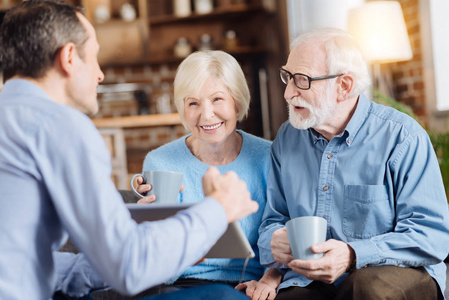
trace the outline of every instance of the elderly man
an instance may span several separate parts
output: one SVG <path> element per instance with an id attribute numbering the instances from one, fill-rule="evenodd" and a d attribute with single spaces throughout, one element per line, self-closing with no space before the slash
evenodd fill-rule
<path id="1" fill-rule="evenodd" d="M 91 266 L 110 286 L 123 293 L 133 294 L 165 281 L 201 259 L 227 228 L 227 224 L 258 210 L 258 204 L 251 200 L 245 184 L 233 172 L 221 176 L 216 169 L 209 169 L 203 179 L 204 201 L 166 220 L 139 224 L 134 222 L 110 178 L 110 156 L 100 135 L 87 115 L 97 112 L 96 89 L 103 76 L 97 61 L 99 47 L 93 27 L 77 8 L 55 0 L 31 1 L 21 3 L 6 14 L 0 30 L 0 57 L 6 82 L 0 96 L 0 299 L 50 299 L 55 290 L 60 289 L 81 297 L 92 287 L 102 287 L 103 283 L 96 273 L 89 271 Z M 159 299 L 246 298 L 243 294 L 227 286 L 214 285 L 187 290 L 180 295 L 155 296 Z M 69 236 L 84 254 L 79 256 L 54 252 L 64 244 Z M 56 273 L 63 274 L 58 281 Z"/>
<path id="2" fill-rule="evenodd" d="M 281 79 L 286 85 L 284 96 L 289 106 L 289 120 L 282 125 L 272 146 L 272 159 L 268 187 L 268 200 L 260 230 L 259 242 L 261 263 L 278 270 L 278 280 L 283 276 L 276 299 L 441 299 L 445 286 L 445 265 L 442 261 L 447 255 L 449 247 L 448 206 L 437 160 L 426 131 L 413 119 L 395 110 L 369 101 L 362 94 L 369 84 L 369 77 L 363 58 L 351 37 L 346 32 L 335 29 L 320 29 L 302 35 L 294 41 L 287 63 L 279 70 Z M 301 216 L 320 216 L 327 220 L 327 241 L 312 246 L 312 251 L 325 254 L 321 259 L 311 260 L 293 259 L 285 225 L 288 220 Z"/>

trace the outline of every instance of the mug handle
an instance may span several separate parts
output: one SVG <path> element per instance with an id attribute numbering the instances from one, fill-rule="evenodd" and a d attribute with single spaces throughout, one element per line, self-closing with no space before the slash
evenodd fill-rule
<path id="1" fill-rule="evenodd" d="M 130 185 L 133 192 L 137 197 L 141 198 L 145 197 L 145 196 L 139 193 L 134 187 L 133 183 L 135 178 L 138 178 L 136 177 L 141 176 L 143 179 L 144 180 L 143 183 L 145 183 L 145 176 L 144 178 L 143 174 L 136 174 L 131 178 L 130 183 Z"/>

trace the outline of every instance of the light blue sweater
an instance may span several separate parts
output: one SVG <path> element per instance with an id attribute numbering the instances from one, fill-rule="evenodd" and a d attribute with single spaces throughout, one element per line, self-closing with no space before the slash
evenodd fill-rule
<path id="1" fill-rule="evenodd" d="M 248 239 L 256 255 L 248 264 L 243 280 L 258 280 L 263 274 L 265 269 L 259 264 L 259 252 L 257 247 L 258 231 L 266 201 L 267 180 L 270 164 L 270 142 L 239 130 L 237 132 L 243 136 L 242 148 L 237 158 L 229 164 L 217 167 L 222 174 L 232 170 L 238 174 L 239 178 L 245 181 L 253 199 L 259 203 L 259 210 L 254 214 L 240 220 L 240 224 Z M 184 173 L 183 181 L 184 189 L 178 198 L 178 202 L 189 203 L 195 203 L 201 201 L 204 197 L 202 189 L 202 177 L 209 166 L 196 158 L 187 147 L 185 141 L 188 135 L 158 148 L 148 153 L 144 161 L 143 171 L 152 170 L 166 170 Z M 244 259 L 208 259 L 203 263 L 189 268 L 179 277 L 223 281 L 239 281 L 244 263 Z"/>

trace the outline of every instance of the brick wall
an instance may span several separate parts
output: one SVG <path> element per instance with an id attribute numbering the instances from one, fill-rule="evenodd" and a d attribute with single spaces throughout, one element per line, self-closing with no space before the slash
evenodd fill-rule
<path id="1" fill-rule="evenodd" d="M 158 66 L 151 66 L 147 65 L 131 67 L 107 67 L 102 69 L 105 75 L 104 85 L 119 83 L 140 83 L 147 87 L 149 97 L 146 103 L 151 114 L 158 113 L 156 102 L 163 93 L 163 85 L 168 83 L 168 91 L 172 101 L 173 97 L 173 88 L 172 84 L 175 74 L 176 66 L 166 65 L 163 64 Z M 139 128 L 128 128 L 124 130 L 127 152 L 127 156 L 128 174 L 141 172 L 143 160 L 146 154 L 149 151 L 184 135 L 188 132 L 183 126 L 161 126 L 163 127 Z M 134 115 L 139 115 L 139 106 L 132 92 L 124 93 L 111 93 L 99 94 L 98 98 L 100 108 L 98 114 L 93 118 L 116 117 Z M 171 100 L 171 107 L 172 112 L 176 112 L 176 108 Z"/>
<path id="2" fill-rule="evenodd" d="M 163 64 L 158 66 L 153 66 L 147 65 L 131 67 L 109 67 L 103 68 L 105 78 L 102 84 L 106 85 L 118 83 L 139 83 L 146 87 L 149 98 L 146 104 L 149 109 L 149 113 L 158 113 L 156 105 L 157 100 L 163 93 L 164 84 L 168 86 L 168 91 L 172 100 L 173 96 L 173 88 L 172 84 L 177 67 Z M 99 112 L 95 117 L 101 118 L 104 117 L 114 117 L 139 114 L 137 101 L 132 93 L 104 94 L 100 93 L 98 98 L 100 106 Z M 176 109 L 172 102 L 171 109 L 175 113 Z"/>
<path id="3" fill-rule="evenodd" d="M 408 61 L 394 63 L 382 65 L 383 72 L 390 70 L 392 75 L 393 94 L 395 99 L 412 107 L 415 113 L 424 120 L 427 118 L 427 113 L 425 105 L 426 104 L 423 76 L 423 66 L 421 46 L 420 29 L 419 0 L 400 0 L 398 1 L 401 5 L 408 32 L 413 53 L 413 58 Z"/>

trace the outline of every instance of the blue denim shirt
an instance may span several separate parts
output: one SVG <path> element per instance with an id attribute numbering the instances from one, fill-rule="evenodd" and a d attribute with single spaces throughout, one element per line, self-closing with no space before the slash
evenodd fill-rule
<path id="1" fill-rule="evenodd" d="M 271 167 L 268 183 L 268 200 L 260 229 L 259 247 L 262 264 L 279 269 L 285 273 L 281 288 L 292 286 L 307 286 L 311 281 L 273 260 L 270 243 L 273 232 L 283 227 L 288 220 L 295 217 L 312 215 L 324 217 L 328 222 L 327 238 L 344 241 L 354 249 L 357 261 L 356 268 L 381 265 L 393 265 L 407 267 L 424 266 L 431 276 L 436 279 L 443 292 L 445 287 L 446 268 L 442 260 L 448 255 L 449 239 L 448 205 L 437 159 L 426 131 L 413 119 L 393 109 L 368 101 L 362 94 L 359 98 L 355 112 L 343 133 L 328 141 L 315 131 L 295 129 L 289 122 L 285 122 L 280 129 L 271 149 Z M 335 283 L 338 287 L 348 274 L 344 274 Z"/>

